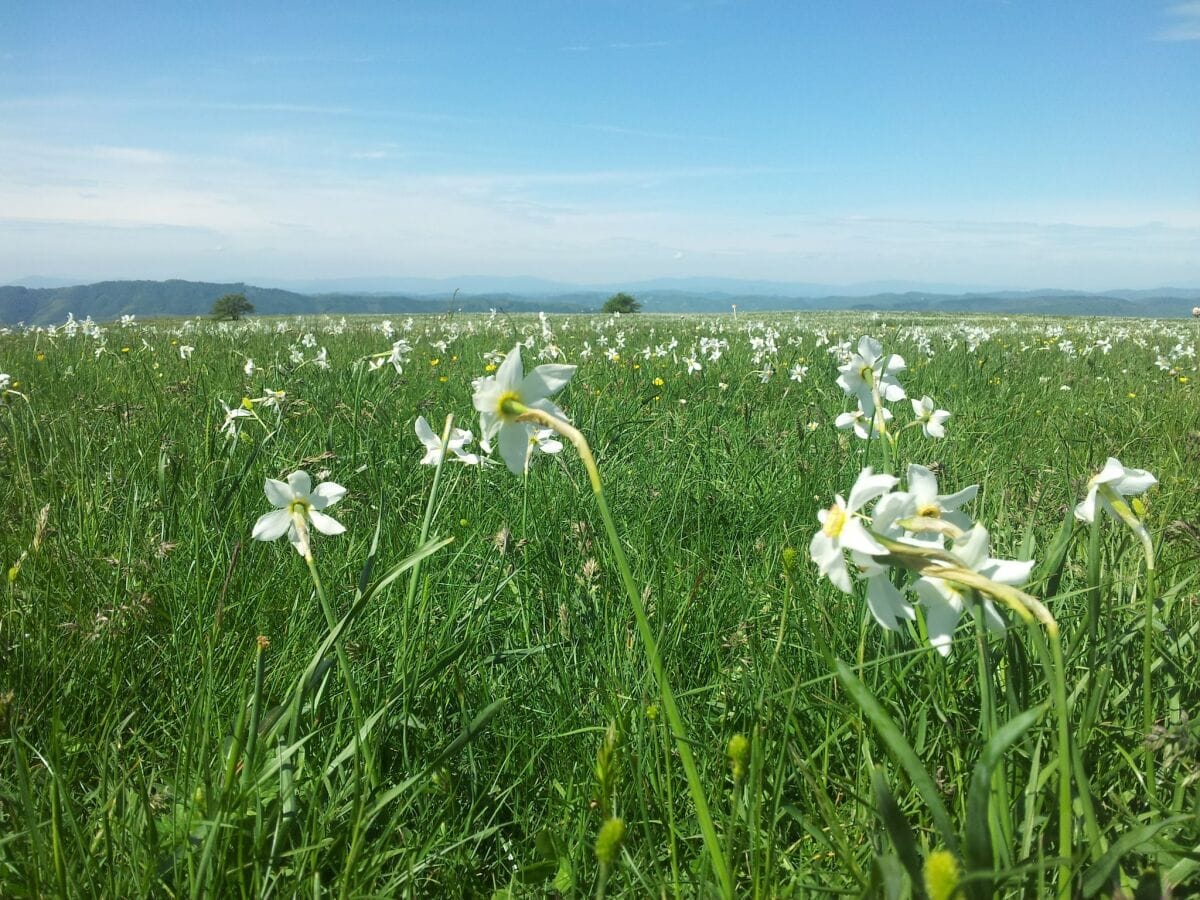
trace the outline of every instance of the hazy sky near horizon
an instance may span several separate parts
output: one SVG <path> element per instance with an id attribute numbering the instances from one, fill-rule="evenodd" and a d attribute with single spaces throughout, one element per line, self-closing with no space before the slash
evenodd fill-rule
<path id="1" fill-rule="evenodd" d="M 1200 0 L 958 0 L 811 2 L 639 0 L 313 4 L 221 2 L 110 3 L 0 0 L 0 283 L 26 276 L 246 280 L 377 276 L 529 275 L 582 283 L 702 275 L 844 284 L 883 279 L 1026 288 L 1200 286 Z"/>

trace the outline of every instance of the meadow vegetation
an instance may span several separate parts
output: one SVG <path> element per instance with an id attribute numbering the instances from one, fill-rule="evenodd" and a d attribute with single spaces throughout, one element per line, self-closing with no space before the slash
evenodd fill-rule
<path id="1" fill-rule="evenodd" d="M 1200 881 L 1200 677 L 1195 664 L 1200 623 L 1200 421 L 1196 322 L 846 314 L 831 315 L 328 318 L 92 323 L 0 332 L 0 734 L 0 895 L 8 897 L 773 896 L 1156 896 Z M 502 390 L 520 353 L 525 392 Z M 583 466 L 575 439 L 587 442 L 597 469 Z"/>

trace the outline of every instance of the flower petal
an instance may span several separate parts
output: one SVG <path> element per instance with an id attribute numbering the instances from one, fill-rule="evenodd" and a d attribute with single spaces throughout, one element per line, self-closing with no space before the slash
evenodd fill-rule
<path id="1" fill-rule="evenodd" d="M 839 538 L 839 542 L 841 547 L 870 555 L 884 555 L 888 551 L 872 537 L 859 519 L 849 519 L 843 526 Z"/>
<path id="2" fill-rule="evenodd" d="M 267 498 L 274 506 L 282 508 L 288 506 L 291 502 L 293 498 L 292 492 L 290 487 L 287 483 L 268 478 L 265 482 L 265 494 Z"/>
<path id="3" fill-rule="evenodd" d="M 937 480 L 933 472 L 926 467 L 918 464 L 909 464 L 906 481 L 908 490 L 912 493 L 917 504 L 922 505 L 929 503 L 936 498 L 938 489 Z"/>
<path id="4" fill-rule="evenodd" d="M 919 578 L 914 586 L 925 612 L 926 627 L 931 645 L 944 657 L 949 655 L 954 634 L 962 609 L 962 598 L 938 579 Z"/>
<path id="5" fill-rule="evenodd" d="M 896 485 L 898 478 L 884 473 L 873 474 L 871 468 L 867 467 L 862 470 L 852 488 L 848 499 L 847 510 L 852 513 L 857 511 L 873 499 L 885 493 Z"/>
<path id="6" fill-rule="evenodd" d="M 523 369 L 519 344 L 517 344 L 510 353 L 506 356 L 496 372 L 493 379 L 498 392 L 518 391 L 523 377 Z"/>
<path id="7" fill-rule="evenodd" d="M 323 534 L 328 535 L 336 535 L 344 533 L 346 529 L 342 524 L 332 517 L 314 508 L 309 510 L 309 517 L 314 527 Z"/>
<path id="8" fill-rule="evenodd" d="M 1094 522 L 1098 487 L 1094 485 L 1089 488 L 1086 498 L 1076 505 L 1074 512 L 1075 518 L 1081 521 L 1089 523 Z"/>
<path id="9" fill-rule="evenodd" d="M 519 390 L 527 405 L 538 400 L 554 396 L 567 384 L 575 372 L 577 367 L 573 365 L 551 364 L 545 364 L 537 367 L 525 377 Z"/>
<path id="10" fill-rule="evenodd" d="M 261 516 L 255 524 L 252 533 L 252 538 L 263 541 L 271 541 L 278 538 L 288 531 L 291 524 L 291 517 L 286 509 L 277 509 Z"/>
<path id="11" fill-rule="evenodd" d="M 419 416 L 415 423 L 415 432 L 419 439 L 426 448 L 431 449 L 440 449 L 440 442 L 437 436 L 433 432 L 429 424 L 424 416 Z"/>
<path id="12" fill-rule="evenodd" d="M 915 611 L 891 581 L 886 570 L 868 578 L 867 600 L 869 609 L 877 622 L 885 628 L 898 632 L 901 628 L 898 620 L 902 618 L 910 620 L 915 619 Z"/>
<path id="13" fill-rule="evenodd" d="M 311 492 L 311 479 L 305 470 L 299 470 L 289 475 L 287 480 L 294 496 L 300 498 L 308 498 Z"/>
<path id="14" fill-rule="evenodd" d="M 1157 478 L 1146 470 L 1136 469 L 1126 469 L 1124 475 L 1112 484 L 1113 489 L 1125 496 L 1133 496 L 1143 493 L 1158 482 Z"/>
<path id="15" fill-rule="evenodd" d="M 347 489 L 339 484 L 332 482 L 324 482 L 316 487 L 310 497 L 313 507 L 319 510 L 324 509 L 337 503 L 346 495 Z"/>
<path id="16" fill-rule="evenodd" d="M 528 435 L 529 430 L 527 425 L 521 423 L 505 422 L 500 429 L 498 439 L 498 446 L 501 457 L 512 473 L 519 475 L 524 474 L 529 445 Z"/>
<path id="17" fill-rule="evenodd" d="M 1089 481 L 1089 485 L 1104 483 L 1118 480 L 1126 474 L 1126 470 L 1119 460 L 1113 457 L 1109 457 L 1101 471 Z"/>

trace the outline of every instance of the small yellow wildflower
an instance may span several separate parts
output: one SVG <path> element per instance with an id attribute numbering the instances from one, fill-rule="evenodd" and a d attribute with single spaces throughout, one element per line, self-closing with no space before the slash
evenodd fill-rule
<path id="1" fill-rule="evenodd" d="M 431 367 L 437 367 L 440 363 L 440 358 L 431 358 L 429 362 L 430 362 Z"/>
<path id="2" fill-rule="evenodd" d="M 495 363 L 488 363 L 485 367 L 485 372 L 491 373 L 496 371 L 497 367 Z"/>
<path id="3" fill-rule="evenodd" d="M 657 377 L 653 380 L 653 384 L 658 387 L 662 387 L 664 385 L 664 381 L 661 377 Z"/>

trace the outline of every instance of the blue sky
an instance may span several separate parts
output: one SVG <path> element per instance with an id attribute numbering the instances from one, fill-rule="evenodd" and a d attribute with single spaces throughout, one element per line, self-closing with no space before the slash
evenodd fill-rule
<path id="1" fill-rule="evenodd" d="M 29 276 L 264 280 L 379 276 L 529 275 L 580 283 L 699 276 L 850 284 L 884 279 L 983 286 L 1101 288 L 1200 285 L 1200 0 L 944 0 L 816 2 L 397 2 L 352 4 L 175 2 L 133 4 L 0 0 L 0 281 Z"/>

